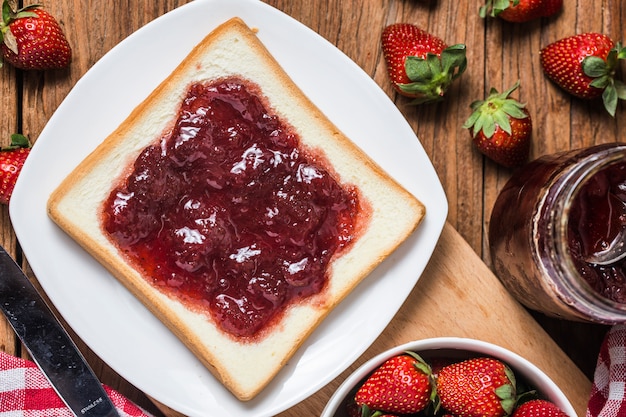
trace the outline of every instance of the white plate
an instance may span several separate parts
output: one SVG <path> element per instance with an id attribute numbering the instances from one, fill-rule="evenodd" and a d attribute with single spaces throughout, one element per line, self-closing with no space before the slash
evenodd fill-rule
<path id="1" fill-rule="evenodd" d="M 145 393 L 173 409 L 190 416 L 224 415 L 251 416 L 269 416 L 277 414 L 309 396 L 332 380 L 357 359 L 386 327 L 414 286 L 428 262 L 442 230 L 448 211 L 446 196 L 431 163 L 414 133 L 394 104 L 365 72 L 330 43 L 292 18 L 258 0 L 196 0 L 157 19 L 127 38 L 100 60 L 76 85 L 59 107 L 37 140 L 21 174 L 11 202 L 10 215 L 19 240 L 34 272 L 53 303 L 79 337 L 114 370 Z M 116 127 L 139 102 L 182 60 L 195 44 L 217 25 L 234 16 L 242 17 L 250 26 L 259 29 L 258 35 L 282 66 L 331 120 L 426 205 L 427 215 L 417 232 L 370 276 L 325 320 L 273 381 L 256 399 L 246 403 L 236 400 L 163 325 L 102 267 L 50 221 L 46 212 L 47 198 L 64 177 Z"/>

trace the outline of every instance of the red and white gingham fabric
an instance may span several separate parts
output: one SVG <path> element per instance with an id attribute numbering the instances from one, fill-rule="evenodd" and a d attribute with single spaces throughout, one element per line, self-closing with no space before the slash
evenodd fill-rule
<path id="1" fill-rule="evenodd" d="M 619 324 L 611 327 L 604 340 L 598 357 L 591 394 L 587 408 L 586 417 L 619 417 L 626 416 L 626 325 Z"/>
<path id="2" fill-rule="evenodd" d="M 33 362 L 12 356 L 4 352 L 0 352 L 0 417 L 70 417 L 74 416 L 62 401 L 39 369 Z M 137 406 L 118 392 L 104 385 L 104 387 L 121 417 L 153 417 L 144 410 Z"/>

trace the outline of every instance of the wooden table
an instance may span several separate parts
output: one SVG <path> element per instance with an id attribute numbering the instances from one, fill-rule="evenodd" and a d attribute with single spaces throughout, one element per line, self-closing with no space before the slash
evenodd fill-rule
<path id="1" fill-rule="evenodd" d="M 449 199 L 448 222 L 430 264 L 409 299 L 381 337 L 351 368 L 317 394 L 281 415 L 288 416 L 318 415 L 332 391 L 349 371 L 376 353 L 398 342 L 436 335 L 475 336 L 510 347 L 549 369 L 556 382 L 567 384 L 567 391 L 578 412 L 582 416 L 600 344 L 607 330 L 606 326 L 558 321 L 524 310 L 500 288 L 490 270 L 490 260 L 486 233 L 494 200 L 512 171 L 498 167 L 475 151 L 462 124 L 469 114 L 469 103 L 486 95 L 492 85 L 502 91 L 521 79 L 518 97 L 528 104 L 535 126 L 531 157 L 568 149 L 624 139 L 626 107 L 620 104 L 615 119 L 608 116 L 597 102 L 586 102 L 569 97 L 545 79 L 538 65 L 538 51 L 543 45 L 562 37 L 586 31 L 602 31 L 617 40 L 626 39 L 626 26 L 620 18 L 626 14 L 626 2 L 610 0 L 580 0 L 567 2 L 561 14 L 556 17 L 517 25 L 499 21 L 482 21 L 476 11 L 482 1 L 454 0 L 266 0 L 272 5 L 305 24 L 337 46 L 360 66 L 390 95 L 413 128 L 433 162 Z M 104 2 L 73 0 L 48 0 L 43 3 L 61 22 L 73 47 L 74 59 L 69 70 L 49 73 L 24 73 L 7 66 L 0 70 L 1 107 L 0 130 L 4 143 L 12 132 L 24 132 L 35 142 L 45 124 L 73 85 L 102 55 L 135 30 L 159 16 L 187 2 L 183 0 L 135 0 Z M 467 71 L 451 89 L 445 102 L 421 107 L 410 107 L 406 99 L 396 97 L 389 85 L 379 45 L 380 32 L 384 26 L 395 22 L 412 22 L 452 43 L 466 43 L 469 63 Z M 79 345 L 102 380 L 158 415 L 179 415 L 149 399 L 108 367 L 79 340 Z M 440 291 L 474 306 L 464 317 L 463 327 L 454 315 L 434 324 L 415 323 L 415 319 L 428 314 L 427 309 L 442 309 L 441 301 L 432 296 Z M 7 208 L 0 209 L 0 243 L 28 268 L 12 230 Z M 12 354 L 27 356 L 5 321 L 0 322 L 0 349 Z M 494 332 L 494 323 L 501 317 L 518 323 L 516 333 Z M 483 292 L 474 298 L 466 299 L 473 291 Z M 562 361 L 566 363 L 565 370 L 555 370 Z"/>

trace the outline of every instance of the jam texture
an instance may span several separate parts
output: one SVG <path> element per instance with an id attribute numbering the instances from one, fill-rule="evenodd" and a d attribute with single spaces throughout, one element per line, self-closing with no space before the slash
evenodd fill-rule
<path id="1" fill-rule="evenodd" d="M 626 303 L 626 259 L 622 260 L 610 265 L 599 265 L 591 264 L 585 261 L 588 256 L 606 249 L 622 229 L 626 227 L 626 162 L 619 162 L 611 165 L 592 176 L 581 189 L 573 201 L 569 216 L 568 225 L 569 246 L 573 260 L 581 276 L 590 284 L 593 289 L 603 296 L 618 303 Z"/>
<path id="2" fill-rule="evenodd" d="M 315 154 L 302 147 L 295 132 L 270 110 L 255 85 L 245 80 L 230 78 L 190 85 L 171 129 L 142 151 L 127 177 L 120 180 L 104 203 L 102 219 L 104 230 L 135 267 L 142 270 L 151 284 L 195 310 L 209 313 L 222 330 L 236 337 L 253 337 L 280 317 L 288 305 L 322 291 L 328 280 L 328 266 L 333 257 L 349 246 L 355 236 L 360 205 L 356 188 L 340 184 Z"/>

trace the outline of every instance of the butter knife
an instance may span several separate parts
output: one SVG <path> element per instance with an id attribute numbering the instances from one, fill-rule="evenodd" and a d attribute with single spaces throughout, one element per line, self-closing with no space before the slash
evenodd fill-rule
<path id="1" fill-rule="evenodd" d="M 120 417 L 99 381 L 70 337 L 36 289 L 17 264 L 0 245 L 0 308 L 10 324 L 36 363 L 60 397 L 77 417 Z"/>

